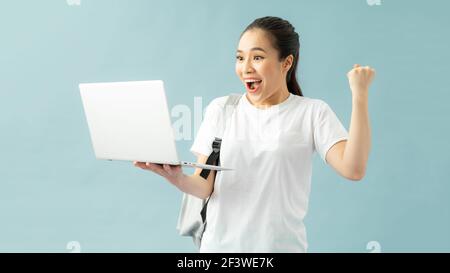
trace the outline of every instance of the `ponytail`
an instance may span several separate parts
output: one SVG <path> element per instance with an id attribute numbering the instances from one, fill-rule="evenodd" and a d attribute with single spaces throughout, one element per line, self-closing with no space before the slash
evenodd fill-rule
<path id="1" fill-rule="evenodd" d="M 287 77 L 287 85 L 289 92 L 295 95 L 302 96 L 303 96 L 300 85 L 299 85 L 297 81 L 296 76 L 297 65 L 299 57 L 297 53 L 296 56 L 294 58 L 294 62 L 291 68 L 288 72 Z"/>

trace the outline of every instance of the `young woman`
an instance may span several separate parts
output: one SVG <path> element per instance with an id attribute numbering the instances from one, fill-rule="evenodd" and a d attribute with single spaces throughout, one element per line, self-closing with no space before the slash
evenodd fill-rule
<path id="1" fill-rule="evenodd" d="M 204 199 L 210 196 L 207 212 L 207 226 L 202 239 L 200 252 L 307 252 L 306 232 L 303 220 L 307 212 L 312 168 L 312 156 L 315 151 L 342 176 L 355 182 L 364 178 L 370 147 L 370 133 L 368 109 L 368 90 L 375 73 L 372 68 L 355 65 L 347 75 L 352 93 L 352 112 L 349 134 L 326 102 L 320 100 L 304 97 L 295 76 L 299 58 L 299 36 L 288 21 L 275 17 L 258 18 L 243 31 L 238 44 L 236 60 L 236 73 L 246 90 L 239 101 L 223 136 L 220 159 L 222 166 L 231 167 L 235 170 L 216 173 L 212 171 L 206 180 L 200 176 L 201 169 L 197 169 L 193 175 L 185 175 L 180 166 L 161 165 L 135 161 L 135 166 L 152 171 L 162 176 L 182 191 Z M 213 100 L 208 106 L 197 136 L 191 149 L 198 157 L 198 162 L 204 163 L 212 150 L 211 144 L 215 136 L 217 121 L 221 114 L 227 97 L 221 97 Z"/>

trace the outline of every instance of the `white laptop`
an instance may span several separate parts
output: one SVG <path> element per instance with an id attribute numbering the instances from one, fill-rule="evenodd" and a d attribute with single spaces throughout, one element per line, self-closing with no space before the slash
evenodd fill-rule
<path id="1" fill-rule="evenodd" d="M 174 132 L 169 113 L 163 81 L 151 81 L 116 82 L 104 83 L 84 83 L 79 85 L 80 91 L 94 152 L 97 159 L 135 161 L 187 166 L 215 170 L 231 170 L 228 168 L 190 162 L 180 161 L 177 153 Z"/>

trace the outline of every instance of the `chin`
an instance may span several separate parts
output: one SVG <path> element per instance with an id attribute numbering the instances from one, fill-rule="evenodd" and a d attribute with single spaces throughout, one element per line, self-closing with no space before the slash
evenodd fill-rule
<path id="1" fill-rule="evenodd" d="M 262 101 L 264 97 L 262 93 L 258 92 L 257 93 L 253 93 L 246 91 L 248 92 L 246 92 L 249 99 L 251 99 L 251 102 L 254 103 L 258 103 Z"/>

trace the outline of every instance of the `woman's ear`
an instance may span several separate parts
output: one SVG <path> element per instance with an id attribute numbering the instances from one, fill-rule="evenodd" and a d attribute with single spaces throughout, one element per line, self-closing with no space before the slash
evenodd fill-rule
<path id="1" fill-rule="evenodd" d="M 292 66 L 294 59 L 293 55 L 291 54 L 289 55 L 285 58 L 285 59 L 283 63 L 283 69 L 285 72 L 289 71 L 289 70 Z"/>

